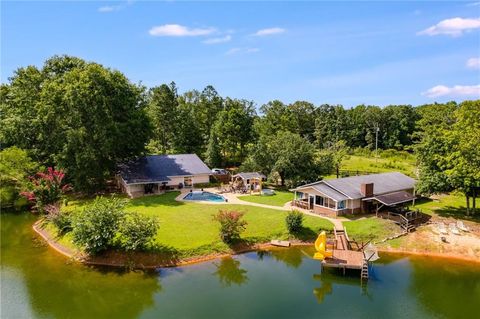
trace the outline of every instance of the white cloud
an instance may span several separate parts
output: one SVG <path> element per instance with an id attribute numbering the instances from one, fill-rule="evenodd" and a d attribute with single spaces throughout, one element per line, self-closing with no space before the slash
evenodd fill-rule
<path id="1" fill-rule="evenodd" d="M 468 3 L 467 6 L 480 6 L 480 1 L 478 2 Z"/>
<path id="2" fill-rule="evenodd" d="M 427 35 L 431 36 L 443 34 L 453 36 L 455 37 L 460 36 L 469 31 L 480 28 L 480 18 L 472 18 L 474 19 L 466 18 L 461 18 L 458 17 L 454 18 L 443 20 L 437 24 L 417 33 L 417 35 Z"/>
<path id="3" fill-rule="evenodd" d="M 226 55 L 241 54 L 247 54 L 259 52 L 261 50 L 258 48 L 232 48 L 226 52 Z"/>
<path id="4" fill-rule="evenodd" d="M 119 6 L 103 6 L 98 8 L 98 12 L 102 12 L 103 13 L 115 11 L 120 9 Z"/>
<path id="5" fill-rule="evenodd" d="M 438 85 L 431 88 L 425 92 L 422 93 L 422 95 L 433 98 L 444 96 L 455 97 L 460 97 L 471 96 L 480 97 L 480 85 L 474 85 L 468 86 L 456 85 L 452 87 L 448 87 L 443 85 Z"/>
<path id="6" fill-rule="evenodd" d="M 282 28 L 276 27 L 272 27 L 274 28 L 268 28 L 259 30 L 255 33 L 252 35 L 257 36 L 266 36 L 271 35 L 284 33 L 286 30 Z"/>
<path id="7" fill-rule="evenodd" d="M 466 66 L 469 68 L 474 69 L 480 69 L 480 58 L 478 57 L 474 57 L 476 58 L 471 58 L 467 60 Z"/>
<path id="8" fill-rule="evenodd" d="M 216 38 L 211 38 L 207 39 L 202 43 L 209 44 L 216 44 L 228 42 L 232 39 L 231 35 L 225 35 L 227 36 Z"/>
<path id="9" fill-rule="evenodd" d="M 217 30 L 214 28 L 191 28 L 184 26 L 176 24 L 164 24 L 166 25 L 156 26 L 152 27 L 149 31 L 149 34 L 153 36 L 164 36 L 175 37 L 196 36 L 203 36 L 211 34 Z"/>
<path id="10" fill-rule="evenodd" d="M 107 13 L 121 10 L 128 6 L 133 4 L 135 2 L 132 0 L 127 0 L 126 2 L 115 5 L 111 5 L 99 7 L 97 10 L 98 12 L 103 13 Z"/>

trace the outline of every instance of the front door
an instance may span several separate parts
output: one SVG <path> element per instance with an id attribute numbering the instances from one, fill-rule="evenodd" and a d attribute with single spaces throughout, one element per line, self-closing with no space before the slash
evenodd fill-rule
<path id="1" fill-rule="evenodd" d="M 193 185 L 193 179 L 190 175 L 189 177 L 184 177 L 184 187 L 192 187 Z"/>
<path id="2" fill-rule="evenodd" d="M 309 195 L 309 209 L 313 209 L 314 204 L 315 200 L 315 196 Z"/>

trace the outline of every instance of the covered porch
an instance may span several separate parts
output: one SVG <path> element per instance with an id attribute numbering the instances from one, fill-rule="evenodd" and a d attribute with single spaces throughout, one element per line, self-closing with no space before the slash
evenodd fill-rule
<path id="1" fill-rule="evenodd" d="M 297 207 L 303 209 L 309 210 L 316 214 L 329 216 L 333 217 L 347 213 L 349 212 L 348 205 L 348 198 L 332 198 L 324 194 L 314 190 L 310 190 L 310 192 L 304 191 L 294 190 L 294 198 L 291 203 L 292 207 Z"/>
<path id="2" fill-rule="evenodd" d="M 381 210 L 387 209 L 391 211 L 395 211 L 397 213 L 405 213 L 406 211 L 405 206 L 410 203 L 415 204 L 415 200 L 416 198 L 415 194 L 407 191 L 400 191 L 386 194 L 378 195 L 362 199 L 362 206 L 364 207 L 364 211 L 369 212 L 374 212 L 378 216 Z"/>

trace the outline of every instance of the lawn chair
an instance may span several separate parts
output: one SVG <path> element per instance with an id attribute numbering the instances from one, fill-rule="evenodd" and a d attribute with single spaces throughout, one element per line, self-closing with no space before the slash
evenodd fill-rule
<path id="1" fill-rule="evenodd" d="M 461 220 L 457 221 L 457 228 L 465 232 L 469 232 L 470 231 L 468 227 L 464 225 L 463 221 L 459 221 Z"/>
<path id="2" fill-rule="evenodd" d="M 437 224 L 438 231 L 442 234 L 447 235 L 448 233 L 448 231 L 444 223 L 442 222 L 441 222 Z"/>
<path id="3" fill-rule="evenodd" d="M 452 234 L 453 233 L 455 235 L 461 235 L 461 234 L 457 228 L 455 224 L 456 223 L 450 223 L 449 226 L 449 228 Z"/>

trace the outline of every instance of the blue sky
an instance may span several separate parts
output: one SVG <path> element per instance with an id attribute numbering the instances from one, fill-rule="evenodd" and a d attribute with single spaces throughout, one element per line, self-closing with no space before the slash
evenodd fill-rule
<path id="1" fill-rule="evenodd" d="M 307 100 L 316 104 L 326 103 L 341 104 L 350 107 L 363 103 L 383 106 L 390 104 L 419 104 L 437 101 L 480 99 L 480 2 L 473 1 L 461 2 L 186 2 L 177 1 L 159 2 L 154 1 L 72 2 L 1 2 L 1 81 L 6 82 L 16 68 L 32 64 L 39 66 L 49 57 L 55 54 L 69 54 L 122 71 L 133 82 L 140 82 L 149 87 L 172 81 L 176 82 L 181 92 L 191 89 L 201 89 L 211 83 L 221 95 L 253 100 L 259 105 L 273 99 L 279 99 L 288 103 L 297 100 Z"/>

